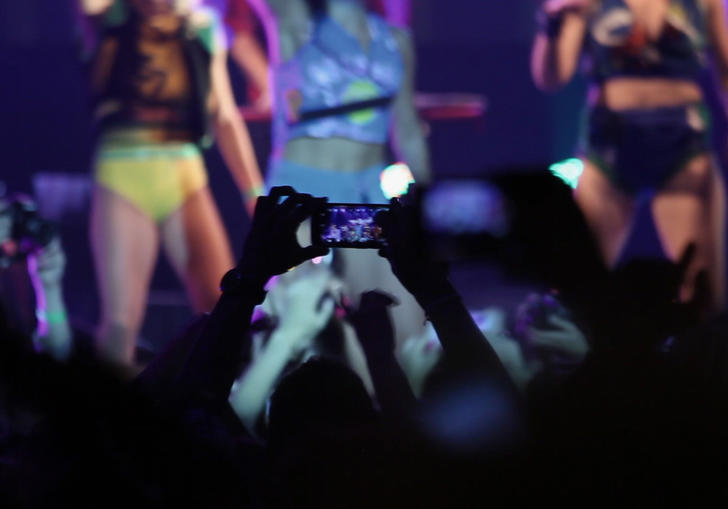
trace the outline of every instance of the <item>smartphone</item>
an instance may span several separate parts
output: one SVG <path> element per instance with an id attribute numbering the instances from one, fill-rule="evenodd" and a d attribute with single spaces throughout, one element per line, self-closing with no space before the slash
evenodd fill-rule
<path id="1" fill-rule="evenodd" d="M 312 218 L 312 227 L 311 232 L 313 244 L 329 247 L 350 248 L 381 248 L 387 244 L 382 229 L 375 221 L 377 214 L 389 210 L 389 204 L 358 204 L 328 203 L 317 212 Z"/>

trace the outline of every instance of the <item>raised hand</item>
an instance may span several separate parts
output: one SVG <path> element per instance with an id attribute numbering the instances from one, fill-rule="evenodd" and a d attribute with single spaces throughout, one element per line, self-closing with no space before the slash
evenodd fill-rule
<path id="1" fill-rule="evenodd" d="M 292 187 L 274 187 L 268 196 L 260 197 L 257 202 L 250 232 L 245 243 L 242 256 L 238 266 L 240 273 L 263 284 L 272 276 L 281 274 L 305 261 L 328 253 L 328 248 L 317 246 L 302 247 L 297 241 L 296 232 L 302 222 L 309 217 L 324 203 L 326 199 L 314 198 L 310 195 L 296 193 Z M 287 197 L 280 203 L 282 197 Z"/>
<path id="2" fill-rule="evenodd" d="M 382 226 L 387 242 L 387 246 L 381 249 L 379 254 L 389 260 L 393 272 L 407 290 L 411 292 L 426 311 L 428 303 L 442 297 L 442 287 L 447 282 L 447 267 L 443 264 L 435 262 L 428 254 L 418 215 L 418 209 L 410 205 L 404 205 L 397 199 L 392 199 L 390 211 L 379 213 L 376 218 L 377 223 Z"/>
<path id="3" fill-rule="evenodd" d="M 547 370 L 558 372 L 567 371 L 579 364 L 585 357 L 589 351 L 589 345 L 582 331 L 572 322 L 565 318 L 552 314 L 547 319 L 548 324 L 554 328 L 544 329 L 533 327 L 528 328 L 528 337 L 530 346 L 543 362 Z"/>
<path id="4" fill-rule="evenodd" d="M 414 392 L 418 397 L 422 394 L 427 377 L 436 365 L 442 356 L 442 349 L 432 324 L 428 323 L 425 328 L 422 334 L 410 337 L 405 341 L 399 354 L 398 359 L 403 370 L 406 374 Z"/>
<path id="5" fill-rule="evenodd" d="M 293 357 L 311 345 L 313 340 L 329 321 L 335 309 L 335 298 L 330 292 L 333 275 L 327 271 L 321 270 L 311 275 L 297 280 L 284 288 L 282 298 L 285 311 L 281 316 L 279 325 L 275 335 L 285 342 Z"/>

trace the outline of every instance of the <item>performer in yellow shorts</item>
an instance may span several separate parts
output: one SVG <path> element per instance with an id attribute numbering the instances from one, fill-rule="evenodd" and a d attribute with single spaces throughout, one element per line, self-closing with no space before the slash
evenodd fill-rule
<path id="1" fill-rule="evenodd" d="M 82 0 L 86 13 L 94 17 L 100 28 L 99 43 L 91 70 L 92 85 L 97 97 L 97 115 L 101 129 L 95 159 L 95 182 L 90 233 L 102 309 L 96 347 L 101 357 L 116 364 L 133 366 L 137 334 L 143 319 L 149 283 L 160 244 L 185 285 L 194 310 L 201 312 L 210 310 L 218 298 L 220 277 L 233 266 L 232 253 L 208 186 L 201 149 L 209 145 L 214 127 L 223 157 L 242 192 L 249 212 L 263 185 L 248 133 L 234 103 L 226 67 L 226 56 L 215 14 L 178 0 Z"/>
<path id="2" fill-rule="evenodd" d="M 187 198 L 208 186 L 208 180 L 203 159 L 198 146 L 192 143 L 172 142 L 165 143 L 129 145 L 111 142 L 101 147 L 97 153 L 96 162 L 95 180 L 97 184 L 115 192 L 125 198 L 155 222 L 163 222 L 183 204 Z"/>

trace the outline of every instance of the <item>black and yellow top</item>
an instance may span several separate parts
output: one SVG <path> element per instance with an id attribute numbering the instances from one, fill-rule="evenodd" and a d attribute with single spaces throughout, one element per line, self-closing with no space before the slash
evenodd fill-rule
<path id="1" fill-rule="evenodd" d="M 101 38 L 91 72 L 92 86 L 97 99 L 96 114 L 102 129 L 133 127 L 148 127 L 165 132 L 170 139 L 199 142 L 202 146 L 210 143 L 209 114 L 210 67 L 211 57 L 221 45 L 220 25 L 213 10 L 196 10 L 185 16 L 172 14 L 146 19 L 140 17 L 121 0 L 117 0 L 114 6 L 103 22 Z"/>

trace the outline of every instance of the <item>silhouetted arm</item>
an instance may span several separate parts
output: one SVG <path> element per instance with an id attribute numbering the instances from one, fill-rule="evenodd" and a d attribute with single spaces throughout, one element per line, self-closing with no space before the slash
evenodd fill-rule
<path id="1" fill-rule="evenodd" d="M 367 366 L 370 373 L 380 407 L 383 414 L 395 417 L 408 416 L 416 405 L 416 399 L 407 379 L 394 354 L 395 345 L 394 332 L 388 309 L 394 302 L 389 296 L 375 291 L 362 294 L 359 308 L 350 318 L 355 328 L 358 339 L 366 356 Z"/>
<path id="2" fill-rule="evenodd" d="M 183 395 L 198 396 L 221 403 L 227 402 L 230 389 L 241 368 L 240 362 L 254 307 L 263 301 L 265 295 L 264 286 L 271 277 L 282 273 L 310 258 L 326 254 L 329 249 L 315 246 L 301 248 L 296 239 L 296 231 L 302 221 L 311 215 L 321 202 L 308 195 L 296 194 L 291 187 L 278 187 L 271 190 L 270 196 L 258 198 L 251 229 L 245 244 L 240 262 L 223 280 L 222 287 L 223 293 L 204 328 L 191 350 L 178 378 L 178 386 Z M 278 203 L 283 196 L 289 196 L 282 203 Z"/>
<path id="3" fill-rule="evenodd" d="M 444 352 L 444 361 L 449 369 L 461 374 L 478 374 L 492 377 L 504 386 L 516 390 L 504 367 L 480 330 L 475 323 L 457 291 L 448 279 L 445 267 L 430 260 L 419 230 L 419 222 L 414 207 L 403 207 L 398 200 L 393 200 L 391 211 L 376 218 L 383 225 L 389 245 L 379 253 L 389 259 L 394 273 L 422 307 L 436 330 Z"/>

